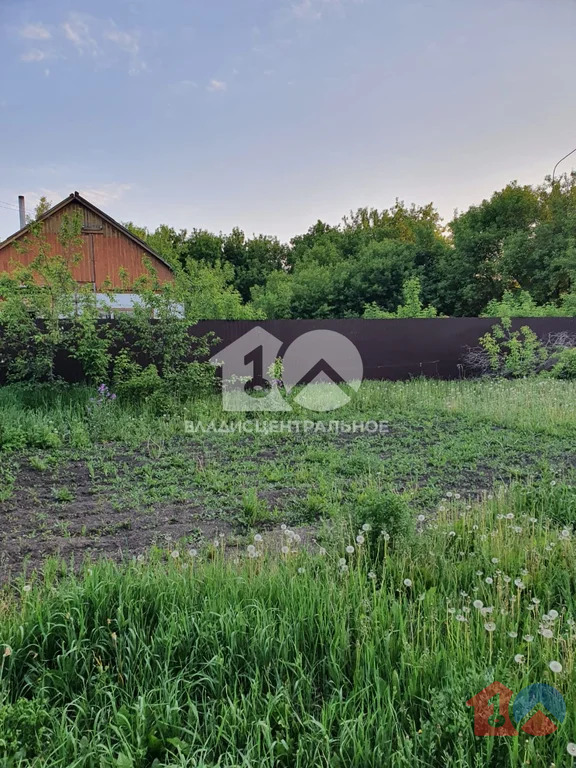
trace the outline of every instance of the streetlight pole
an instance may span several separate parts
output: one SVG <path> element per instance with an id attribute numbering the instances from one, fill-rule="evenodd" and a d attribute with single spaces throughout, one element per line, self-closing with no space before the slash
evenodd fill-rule
<path id="1" fill-rule="evenodd" d="M 576 153 L 576 148 L 570 152 L 559 160 L 554 167 L 552 177 L 552 184 L 554 184 L 555 178 L 555 173 L 558 166 L 558 165 L 570 156 L 575 153 Z"/>

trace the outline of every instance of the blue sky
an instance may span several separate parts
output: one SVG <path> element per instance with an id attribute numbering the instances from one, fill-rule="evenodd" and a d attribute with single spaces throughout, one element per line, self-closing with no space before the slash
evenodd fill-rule
<path id="1" fill-rule="evenodd" d="M 142 224 L 229 231 L 233 226 L 286 238 L 304 231 L 319 218 L 334 223 L 357 206 L 389 207 L 396 197 L 421 204 L 433 201 L 446 219 L 514 179 L 522 183 L 539 183 L 561 156 L 576 146 L 576 1 L 565 0 L 219 0 L 0 0 L 0 150 L 0 239 L 17 229 L 16 197 L 25 193 L 30 208 L 41 193 L 55 202 L 76 189 L 117 218 Z"/>

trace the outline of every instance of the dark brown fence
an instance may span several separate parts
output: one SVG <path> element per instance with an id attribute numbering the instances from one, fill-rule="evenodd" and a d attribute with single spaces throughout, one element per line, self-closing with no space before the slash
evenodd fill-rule
<path id="1" fill-rule="evenodd" d="M 362 358 L 365 379 L 382 380 L 404 380 L 420 376 L 443 379 L 455 379 L 475 375 L 464 367 L 464 356 L 468 348 L 477 346 L 479 338 L 500 321 L 493 318 L 440 318 L 436 319 L 393 319 L 371 320 L 357 319 L 238 321 L 208 320 L 200 322 L 189 329 L 192 336 L 200 337 L 212 332 L 219 340 L 210 353 L 217 356 L 225 347 L 256 327 L 262 327 L 283 343 L 278 355 L 281 356 L 294 340 L 306 332 L 317 330 L 331 330 L 343 335 L 353 342 Z M 544 340 L 551 334 L 566 332 L 576 335 L 576 318 L 514 318 L 513 329 L 527 324 Z M 63 354 L 57 360 L 57 375 L 68 381 L 75 382 L 82 380 L 81 365 Z M 322 359 L 323 349 L 318 349 L 318 360 Z"/>
<path id="2" fill-rule="evenodd" d="M 457 379 L 471 374 L 463 369 L 463 357 L 468 347 L 478 346 L 478 340 L 499 320 L 492 318 L 436 318 L 432 319 L 377 319 L 293 320 L 243 321 L 202 321 L 190 330 L 194 335 L 201 336 L 211 331 L 220 339 L 212 354 L 218 352 L 247 332 L 259 325 L 284 343 L 279 356 L 299 336 L 309 331 L 322 329 L 336 331 L 354 343 L 364 361 L 364 379 L 404 380 L 420 376 L 444 379 Z M 551 334 L 567 331 L 576 334 L 576 318 L 514 318 L 513 329 L 527 324 L 544 340 Z"/>

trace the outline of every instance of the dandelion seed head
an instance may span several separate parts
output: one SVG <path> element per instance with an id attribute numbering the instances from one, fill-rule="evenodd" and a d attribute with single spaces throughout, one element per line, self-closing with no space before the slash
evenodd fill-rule
<path id="1" fill-rule="evenodd" d="M 553 660 L 554 661 L 550 661 L 549 665 L 548 665 L 551 671 L 555 673 L 561 673 L 563 668 L 561 663 L 557 661 Z"/>

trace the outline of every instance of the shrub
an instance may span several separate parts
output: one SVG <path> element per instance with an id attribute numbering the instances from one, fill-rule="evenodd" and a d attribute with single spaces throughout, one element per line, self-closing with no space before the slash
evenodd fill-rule
<path id="1" fill-rule="evenodd" d="M 415 318 L 432 318 L 438 315 L 436 308 L 432 306 L 424 307 L 421 298 L 421 292 L 422 288 L 420 279 L 416 277 L 412 277 L 405 281 L 403 285 L 403 304 L 397 307 L 396 313 L 386 311 L 382 309 L 374 302 L 364 305 L 363 319 L 369 319 Z"/>
<path id="2" fill-rule="evenodd" d="M 358 495 L 355 506 L 353 520 L 354 524 L 358 530 L 362 530 L 365 540 L 365 551 L 370 565 L 374 567 L 384 556 L 385 546 L 396 548 L 410 540 L 414 531 L 413 514 L 405 498 L 401 495 L 393 491 L 370 487 Z"/>
<path id="3" fill-rule="evenodd" d="M 552 303 L 538 305 L 529 292 L 521 290 L 516 291 L 506 290 L 500 300 L 496 299 L 491 300 L 480 315 L 486 317 L 547 317 L 576 316 L 576 293 L 564 293 L 560 298 L 559 305 Z"/>
<path id="4" fill-rule="evenodd" d="M 513 331 L 510 317 L 503 317 L 500 324 L 492 326 L 492 331 L 487 333 L 479 339 L 479 347 L 468 350 L 464 358 L 465 365 L 483 375 L 493 375 L 511 378 L 518 378 L 530 376 L 546 371 L 553 371 L 564 353 L 576 346 L 576 337 L 568 333 L 550 334 L 545 341 L 540 340 L 535 332 L 528 326 L 523 326 L 518 330 Z M 570 356 L 565 356 L 561 366 L 554 375 L 560 378 L 559 374 L 564 373 L 564 378 L 569 378 L 571 367 Z"/>
<path id="5" fill-rule="evenodd" d="M 576 380 L 576 347 L 562 349 L 558 356 L 558 360 L 551 370 L 551 374 L 554 378 L 561 379 Z"/>
<path id="6" fill-rule="evenodd" d="M 158 393 L 163 387 L 163 382 L 158 372 L 156 365 L 152 364 L 144 367 L 130 358 L 129 354 L 125 350 L 118 355 L 114 365 L 113 387 L 120 398 L 125 401 L 136 403 L 142 403 Z"/>

